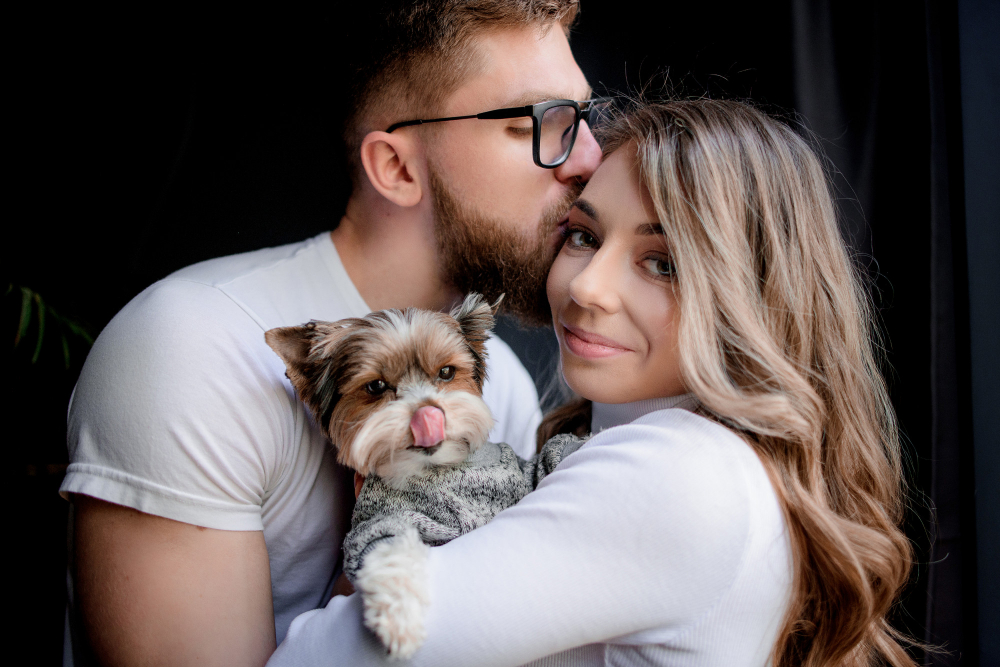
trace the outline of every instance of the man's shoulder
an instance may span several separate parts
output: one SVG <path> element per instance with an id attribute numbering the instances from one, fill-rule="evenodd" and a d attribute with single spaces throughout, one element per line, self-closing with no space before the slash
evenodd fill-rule
<path id="1" fill-rule="evenodd" d="M 333 320 L 366 314 L 367 308 L 344 271 L 327 233 L 301 242 L 207 260 L 181 269 L 145 289 L 117 315 L 113 324 L 132 326 L 150 322 L 167 327 L 202 327 L 205 334 L 211 334 L 216 328 L 249 327 L 257 334 L 262 329 L 300 324 L 310 320 Z"/>
<path id="2" fill-rule="evenodd" d="M 184 280 L 219 287 L 223 287 L 262 271 L 267 271 L 293 259 L 304 252 L 308 252 L 317 242 L 317 237 L 303 241 L 208 259 L 180 269 L 167 276 L 166 280 Z"/>
<path id="3" fill-rule="evenodd" d="M 87 370 L 98 368 L 121 375 L 147 374 L 155 368 L 162 370 L 183 366 L 196 377 L 226 369 L 233 372 L 226 364 L 245 364 L 248 355 L 270 360 L 271 354 L 264 341 L 264 331 L 271 327 L 298 324 L 313 318 L 322 319 L 324 314 L 316 311 L 316 301 L 323 301 L 323 290 L 330 290 L 330 279 L 307 266 L 316 260 L 301 256 L 310 253 L 317 240 L 312 239 L 298 243 L 213 259 L 180 270 L 149 286 L 129 302 L 102 331 L 88 359 Z"/>
<path id="4" fill-rule="evenodd" d="M 129 387 L 130 396 L 122 395 L 121 400 L 130 400 L 151 391 L 171 395 L 176 404 L 184 403 L 194 387 L 204 386 L 209 382 L 232 382 L 266 368 L 280 379 L 277 364 L 271 364 L 264 340 L 264 323 L 243 308 L 219 288 L 196 281 L 168 279 L 153 284 L 128 303 L 101 332 L 90 351 L 77 385 L 77 406 L 88 396 L 92 402 L 102 403 L 110 387 Z"/>

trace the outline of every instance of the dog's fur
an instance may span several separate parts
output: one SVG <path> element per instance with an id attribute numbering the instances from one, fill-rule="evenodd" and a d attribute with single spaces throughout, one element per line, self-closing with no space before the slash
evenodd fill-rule
<path id="1" fill-rule="evenodd" d="M 423 642 L 426 636 L 423 620 L 424 610 L 430 603 L 425 569 L 428 547 L 422 540 L 416 528 L 409 527 L 394 539 L 378 542 L 367 556 L 365 566 L 359 573 L 355 582 L 364 599 L 364 624 L 380 638 L 393 658 L 409 658 Z"/>
<path id="2" fill-rule="evenodd" d="M 380 478 L 392 489 L 403 490 L 411 480 L 429 475 L 434 470 L 463 463 L 485 443 L 494 420 L 481 395 L 487 372 L 485 343 L 500 301 L 491 306 L 474 293 L 448 315 L 417 309 L 379 311 L 364 317 L 267 330 L 265 340 L 284 360 L 291 383 L 337 449 L 339 461 L 366 477 Z M 428 548 L 415 528 L 407 527 L 387 539 L 381 538 L 357 553 L 354 583 L 364 599 L 366 624 L 397 659 L 411 656 L 424 641 L 423 611 L 428 602 L 424 569 Z M 410 422 L 423 406 L 437 407 L 444 413 L 444 440 L 433 446 L 417 446 Z M 518 490 L 511 499 L 513 503 L 524 493 Z M 499 507 L 484 518 L 488 521 Z M 514 462 L 514 476 L 520 474 Z"/>
<path id="3" fill-rule="evenodd" d="M 284 359 L 290 381 L 338 450 L 338 460 L 365 476 L 363 486 L 356 481 L 357 502 L 352 519 L 352 529 L 343 542 L 344 571 L 364 598 L 364 624 L 378 636 L 394 659 L 411 657 L 424 641 L 424 611 L 429 602 L 425 567 L 430 545 L 440 545 L 491 520 L 497 513 L 519 501 L 584 442 L 578 437 L 560 434 L 547 442 L 539 455 L 528 461 L 520 459 L 507 444 L 485 443 L 494 422 L 481 396 L 486 374 L 485 342 L 500 301 L 491 307 L 479 295 L 471 295 L 449 315 L 416 309 L 379 311 L 364 317 L 269 330 L 265 341 Z M 432 436 L 418 445 L 416 432 L 429 433 L 419 426 L 420 410 L 443 411 L 443 428 L 437 411 Z M 384 383 L 381 391 L 371 392 L 372 383 Z"/>

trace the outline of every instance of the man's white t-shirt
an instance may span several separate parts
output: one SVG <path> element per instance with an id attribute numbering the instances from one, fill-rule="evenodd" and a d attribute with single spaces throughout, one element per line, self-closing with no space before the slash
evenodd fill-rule
<path id="1" fill-rule="evenodd" d="M 69 466 L 60 493 L 79 493 L 182 522 L 222 530 L 262 530 L 269 554 L 277 640 L 281 642 L 293 617 L 327 602 L 342 541 L 349 527 L 353 493 L 352 472 L 336 464 L 333 450 L 289 385 L 282 360 L 265 344 L 264 332 L 270 328 L 367 315 L 370 310 L 347 275 L 328 232 L 304 242 L 202 262 L 172 274 L 139 294 L 108 324 L 93 346 L 71 399 L 68 420 Z M 484 398 L 497 422 L 489 439 L 510 444 L 521 456 L 532 456 L 540 414 L 536 391 L 529 376 L 507 344 L 494 336 L 487 343 L 489 358 Z"/>

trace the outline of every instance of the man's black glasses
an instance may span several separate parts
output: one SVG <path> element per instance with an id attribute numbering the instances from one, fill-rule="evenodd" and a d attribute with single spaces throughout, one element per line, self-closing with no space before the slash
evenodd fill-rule
<path id="1" fill-rule="evenodd" d="M 547 101 L 521 107 L 503 108 L 472 115 L 403 121 L 390 126 L 386 131 L 390 133 L 403 127 L 463 119 L 505 119 L 531 117 L 533 132 L 533 160 L 539 167 L 554 168 L 564 163 L 570 154 L 575 142 L 581 119 L 593 126 L 599 114 L 610 106 L 613 98 L 596 98 L 585 101 L 577 101 L 562 99 Z"/>

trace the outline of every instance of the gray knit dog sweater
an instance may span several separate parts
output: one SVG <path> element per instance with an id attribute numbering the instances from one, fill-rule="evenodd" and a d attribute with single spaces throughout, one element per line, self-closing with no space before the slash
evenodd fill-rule
<path id="1" fill-rule="evenodd" d="M 352 518 L 352 527 L 343 544 L 344 571 L 353 583 L 364 558 L 379 542 L 399 535 L 411 526 L 417 529 L 423 542 L 431 546 L 438 546 L 487 523 L 502 510 L 515 504 L 542 481 L 564 458 L 577 450 L 586 440 L 564 433 L 548 440 L 539 454 L 529 460 L 520 459 L 507 444 L 485 443 L 464 462 L 456 466 L 435 468 L 427 474 L 411 477 L 403 489 L 395 489 L 375 475 L 368 476 L 357 499 Z"/>

